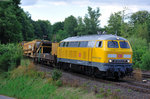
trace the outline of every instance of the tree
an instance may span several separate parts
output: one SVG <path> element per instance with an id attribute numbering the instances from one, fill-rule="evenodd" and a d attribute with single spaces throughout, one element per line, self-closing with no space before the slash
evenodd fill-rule
<path id="1" fill-rule="evenodd" d="M 144 39 L 149 40 L 149 36 L 148 33 L 149 33 L 147 24 L 145 23 L 141 24 L 136 24 L 134 28 L 134 35 L 137 35 L 135 36 L 140 37 Z"/>
<path id="2" fill-rule="evenodd" d="M 0 4 L 0 39 L 1 43 L 5 43 L 5 44 L 9 42 L 18 42 L 22 40 L 21 28 L 22 28 L 20 23 L 16 15 L 18 10 L 16 7 L 17 6 L 12 5 L 14 4 L 14 0 L 13 2 L 9 2 L 1 1 Z"/>
<path id="3" fill-rule="evenodd" d="M 99 17 L 101 16 L 100 11 L 100 10 L 98 7 L 96 10 L 92 10 L 92 8 L 90 7 L 88 7 L 88 14 L 86 14 L 84 18 L 85 28 L 87 34 L 97 34 L 97 31 L 98 33 L 100 26 L 99 28 L 100 24 Z"/>
<path id="4" fill-rule="evenodd" d="M 81 36 L 82 35 L 86 35 L 85 29 L 85 25 L 83 21 L 82 17 L 78 17 L 77 21 L 78 25 L 76 29 L 75 30 L 77 31 L 77 35 Z"/>
<path id="5" fill-rule="evenodd" d="M 56 34 L 59 30 L 63 30 L 64 28 L 64 22 L 57 22 L 55 23 L 54 23 L 52 27 L 52 32 L 53 30 L 52 34 Z"/>
<path id="6" fill-rule="evenodd" d="M 42 38 L 43 35 L 42 34 L 40 24 L 39 25 L 38 21 L 33 21 L 32 23 L 33 25 L 35 38 L 38 39 Z"/>
<path id="7" fill-rule="evenodd" d="M 49 39 L 50 37 L 51 32 L 52 34 L 52 28 L 51 24 L 48 20 L 44 21 L 46 20 L 37 20 L 39 21 L 36 21 L 32 24 L 34 24 L 34 31 L 36 38 L 43 39 L 43 36 L 46 35 L 47 35 Z"/>
<path id="8" fill-rule="evenodd" d="M 71 15 L 72 16 L 70 16 L 66 18 L 65 17 L 64 26 L 64 30 L 67 32 L 69 36 L 76 36 L 77 35 L 77 31 L 76 33 L 75 29 L 77 26 L 77 21 L 75 17 Z"/>
<path id="9" fill-rule="evenodd" d="M 150 15 L 150 13 L 147 11 L 139 11 L 137 12 L 132 14 L 131 17 L 131 22 L 134 24 L 138 23 L 141 24 L 145 23 L 148 19 L 149 21 Z"/>
<path id="10" fill-rule="evenodd" d="M 19 42 L 23 40 L 32 40 L 34 37 L 34 32 L 33 28 L 32 21 L 30 14 L 23 11 L 24 10 L 20 8 L 19 3 L 20 5 L 20 0 L 12 0 L 10 1 L 1 1 L 0 4 L 0 24 L 1 22 L 0 27 L 0 39 L 1 43 L 12 43 L 12 42 L 14 43 Z"/>
<path id="11" fill-rule="evenodd" d="M 22 28 L 21 31 L 22 29 L 22 34 L 24 42 L 25 41 L 29 41 L 34 39 L 34 27 L 33 26 L 31 17 L 29 13 L 27 12 L 25 13 L 22 9 L 20 12 L 20 16 L 19 14 L 18 18 L 21 24 Z"/>
<path id="12" fill-rule="evenodd" d="M 137 12 L 136 12 L 131 15 L 131 19 L 130 23 L 133 24 L 134 28 L 133 27 L 134 33 L 134 35 L 137 35 L 139 37 L 146 38 L 147 41 L 150 42 L 150 27 L 149 29 L 150 25 L 150 22 L 149 24 L 150 20 L 150 13 L 147 11 L 139 11 Z"/>
<path id="13" fill-rule="evenodd" d="M 120 10 L 119 12 L 112 14 L 111 15 L 108 21 L 108 26 L 106 28 L 108 34 L 116 34 L 116 32 L 118 36 L 119 35 L 120 37 L 121 33 L 121 29 L 122 19 L 122 17 Z"/>
<path id="14" fill-rule="evenodd" d="M 138 38 L 134 36 L 131 36 L 131 37 L 127 39 L 130 41 L 133 51 L 133 59 L 134 67 L 139 67 L 139 66 L 142 62 L 142 55 L 146 52 L 148 45 L 147 47 L 147 43 L 146 39 L 143 39 L 139 37 Z"/>
<path id="15" fill-rule="evenodd" d="M 64 30 L 59 30 L 56 34 L 54 38 L 53 37 L 53 41 L 58 42 L 68 37 L 68 33 Z"/>

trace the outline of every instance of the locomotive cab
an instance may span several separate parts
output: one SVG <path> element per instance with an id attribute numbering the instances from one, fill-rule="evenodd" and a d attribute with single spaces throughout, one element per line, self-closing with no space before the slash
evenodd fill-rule
<path id="1" fill-rule="evenodd" d="M 98 66 L 98 68 L 100 71 L 105 73 L 105 76 L 110 77 L 123 78 L 125 76 L 127 76 L 131 74 L 132 72 L 133 71 L 131 65 L 132 67 L 132 49 L 128 41 L 126 40 L 121 40 L 118 39 L 114 40 L 103 40 L 97 41 L 95 47 L 93 51 L 93 57 L 94 57 L 93 61 L 102 63 Z"/>

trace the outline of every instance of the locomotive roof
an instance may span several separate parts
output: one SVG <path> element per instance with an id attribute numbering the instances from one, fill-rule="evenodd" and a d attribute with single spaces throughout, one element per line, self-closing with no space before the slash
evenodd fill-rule
<path id="1" fill-rule="evenodd" d="M 81 36 L 69 37 L 61 41 L 83 41 L 96 40 L 127 40 L 125 38 L 114 35 L 110 34 L 111 35 L 95 35 Z"/>

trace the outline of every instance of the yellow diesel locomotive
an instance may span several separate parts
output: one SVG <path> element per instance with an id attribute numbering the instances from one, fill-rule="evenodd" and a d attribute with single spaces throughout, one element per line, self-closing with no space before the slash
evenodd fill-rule
<path id="1" fill-rule="evenodd" d="M 112 77 L 118 79 L 118 78 L 122 78 L 126 76 L 131 75 L 132 71 L 133 71 L 132 66 L 132 50 L 131 45 L 130 45 L 128 40 L 122 37 L 121 37 L 114 35 L 90 35 L 88 36 L 82 36 L 70 37 L 65 39 L 61 41 L 58 48 L 57 49 L 57 63 L 59 64 L 60 68 L 67 70 L 70 69 L 77 71 L 79 71 L 88 75 L 92 75 L 106 77 Z"/>

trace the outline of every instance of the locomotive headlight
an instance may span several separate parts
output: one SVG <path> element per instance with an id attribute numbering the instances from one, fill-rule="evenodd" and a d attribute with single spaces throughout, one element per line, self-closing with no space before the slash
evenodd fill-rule
<path id="1" fill-rule="evenodd" d="M 108 54 L 108 58 L 116 58 L 117 56 L 117 54 Z"/>
<path id="2" fill-rule="evenodd" d="M 128 64 L 130 61 L 131 60 L 127 60 Z"/>
<path id="3" fill-rule="evenodd" d="M 110 63 L 113 61 L 110 59 L 109 62 Z"/>

